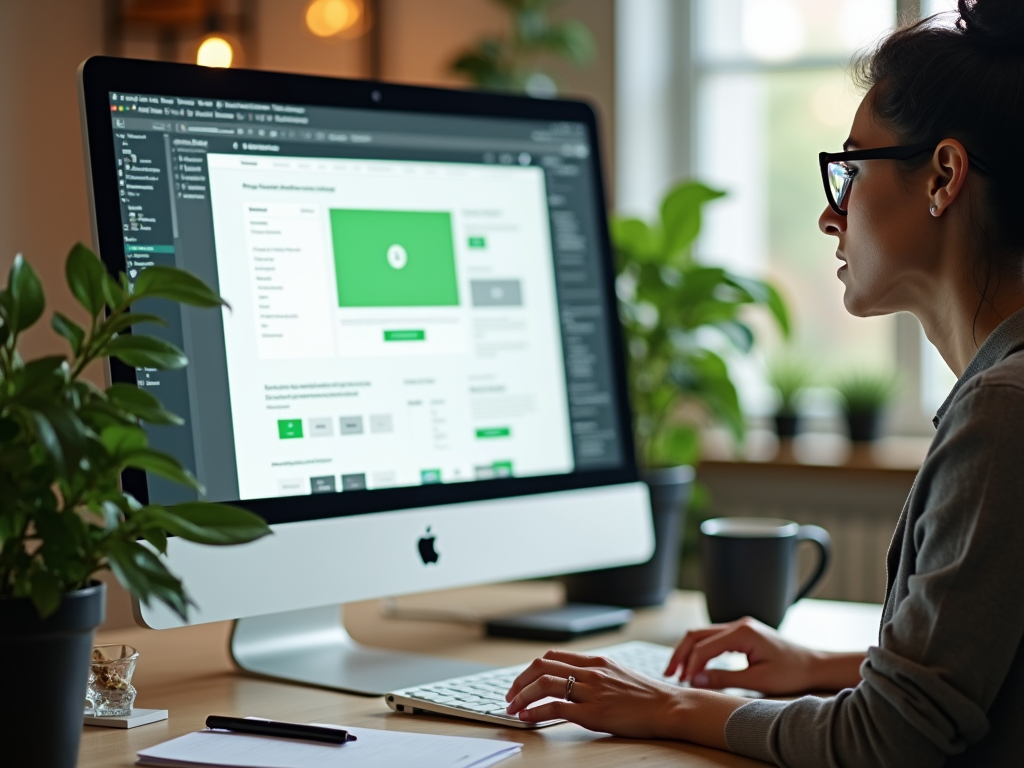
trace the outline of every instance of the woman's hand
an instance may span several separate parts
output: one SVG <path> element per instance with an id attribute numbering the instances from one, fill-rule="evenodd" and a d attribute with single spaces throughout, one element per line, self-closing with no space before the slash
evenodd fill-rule
<path id="1" fill-rule="evenodd" d="M 682 689 L 631 671 L 606 658 L 561 651 L 549 651 L 541 658 L 536 660 L 516 678 L 506 696 L 509 714 L 518 714 L 521 720 L 533 722 L 555 719 L 565 719 L 589 729 L 633 738 L 667 738 L 672 736 L 672 725 Z M 575 678 L 569 701 L 564 700 L 569 675 Z M 529 705 L 548 697 L 559 699 L 527 709 Z"/>
<path id="2" fill-rule="evenodd" d="M 507 694 L 508 712 L 527 722 L 564 719 L 592 730 L 632 738 L 660 738 L 683 739 L 725 750 L 724 727 L 729 715 L 748 700 L 708 691 L 691 690 L 662 682 L 629 670 L 606 658 L 559 651 L 549 651 L 518 676 Z M 569 675 L 575 678 L 569 701 L 564 700 Z M 557 699 L 526 709 L 533 703 L 549 697 Z"/>
<path id="3" fill-rule="evenodd" d="M 678 645 L 665 671 L 666 676 L 679 675 L 681 680 L 689 681 L 693 687 L 718 689 L 732 687 L 755 690 L 771 695 L 788 694 L 811 690 L 836 690 L 857 685 L 860 681 L 859 666 L 864 657 L 863 653 L 843 654 L 816 652 L 785 640 L 773 629 L 754 619 L 747 617 L 733 622 L 690 631 Z M 749 667 L 741 671 L 706 669 L 707 662 L 725 652 L 739 652 L 746 655 Z"/>

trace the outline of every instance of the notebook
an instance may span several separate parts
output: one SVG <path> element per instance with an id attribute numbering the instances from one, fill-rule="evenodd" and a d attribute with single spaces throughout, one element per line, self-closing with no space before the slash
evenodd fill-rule
<path id="1" fill-rule="evenodd" d="M 485 768 L 520 752 L 522 744 L 500 740 L 443 736 L 361 728 L 345 728 L 358 739 L 343 745 L 331 745 L 306 741 L 209 730 L 195 732 L 140 751 L 138 765 L 165 768 L 196 768 L 200 766 L 215 766 L 219 768 L 410 768 Z M 344 726 L 326 725 L 337 729 Z"/>

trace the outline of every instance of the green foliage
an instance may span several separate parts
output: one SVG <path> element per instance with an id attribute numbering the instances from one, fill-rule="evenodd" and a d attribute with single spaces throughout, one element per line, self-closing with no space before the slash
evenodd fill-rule
<path id="1" fill-rule="evenodd" d="M 742 353 L 749 353 L 755 342 L 754 333 L 743 318 L 744 308 L 753 304 L 767 308 L 784 335 L 790 334 L 787 308 L 776 289 L 767 282 L 737 275 L 724 269 L 699 265 L 692 260 L 691 248 L 700 231 L 703 205 L 726 194 L 696 182 L 684 182 L 670 191 L 662 202 L 660 220 L 653 226 L 637 219 L 616 218 L 611 224 L 611 235 L 617 261 L 620 315 L 626 336 L 638 458 L 645 467 L 695 462 L 699 455 L 699 432 L 692 418 L 684 416 L 688 405 L 696 406 L 712 419 L 727 426 L 737 440 L 743 439 L 745 425 L 738 398 L 725 361 L 702 341 L 705 329 L 714 328 Z"/>
<path id="2" fill-rule="evenodd" d="M 546 58 L 560 58 L 578 65 L 589 63 L 593 58 L 595 45 L 592 35 L 584 24 L 576 20 L 554 21 L 549 16 L 550 9 L 560 0 L 495 0 L 510 13 L 510 33 L 504 37 L 486 37 L 474 47 L 459 54 L 450 65 L 452 71 L 466 77 L 478 88 L 529 93 L 533 95 L 554 95 L 555 81 L 544 70 L 543 63 Z"/>
<path id="3" fill-rule="evenodd" d="M 795 415 L 797 411 L 798 400 L 803 391 L 810 385 L 813 379 L 811 368 L 804 359 L 792 356 L 781 356 L 773 360 L 768 368 L 768 380 L 778 399 L 777 412 L 781 415 Z"/>
<path id="4" fill-rule="evenodd" d="M 199 307 L 219 307 L 225 302 L 193 275 L 168 267 L 149 267 L 132 286 L 124 274 L 116 281 L 93 252 L 79 243 L 69 252 L 65 274 L 72 293 L 90 316 L 88 329 L 55 312 L 50 326 L 69 343 L 71 356 L 50 356 L 24 363 L 16 349 L 21 333 L 40 319 L 45 307 L 42 285 L 33 268 L 19 255 L 13 263 L 6 289 L 0 292 L 0 597 L 30 598 L 43 618 L 56 610 L 64 593 L 84 587 L 95 573 L 109 568 L 125 588 L 145 602 L 157 598 L 185 619 L 190 602 L 181 582 L 164 565 L 168 534 L 203 544 L 223 545 L 251 541 L 271 532 L 264 521 L 247 511 L 225 505 L 200 502 L 143 505 L 119 487 L 120 473 L 127 468 L 143 469 L 202 492 L 200 484 L 175 458 L 150 448 L 142 424 L 176 425 L 183 423 L 150 393 L 131 384 L 115 384 L 103 391 L 79 377 L 93 361 L 112 356 L 129 365 L 165 369 L 181 368 L 188 362 L 181 350 L 156 337 L 125 333 L 138 322 L 160 323 L 158 318 L 131 310 L 142 299 L 161 298 Z"/>
<path id="5" fill-rule="evenodd" d="M 837 382 L 836 388 L 844 414 L 865 414 L 879 412 L 891 403 L 899 389 L 899 380 L 893 373 L 865 371 L 848 373 Z"/>

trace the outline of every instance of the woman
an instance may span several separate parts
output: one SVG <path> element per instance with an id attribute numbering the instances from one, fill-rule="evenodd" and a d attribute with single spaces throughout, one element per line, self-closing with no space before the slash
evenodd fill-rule
<path id="1" fill-rule="evenodd" d="M 861 150 L 821 158 L 829 203 L 818 223 L 824 233 L 837 238 L 846 310 L 858 317 L 912 311 L 959 380 L 935 418 L 937 432 L 896 529 L 887 559 L 888 586 L 878 646 L 863 654 L 822 654 L 790 644 L 769 628 L 749 619 L 688 633 L 677 648 L 666 674 L 678 674 L 693 687 L 681 688 L 651 680 L 601 658 L 554 651 L 535 661 L 508 691 L 509 711 L 526 720 L 564 718 L 595 730 L 631 737 L 685 739 L 787 766 L 1018 766 L 1024 754 L 1024 367 L 1024 5 L 1020 0 L 961 0 L 955 28 L 926 21 L 893 33 L 859 68 L 868 90 L 857 112 L 845 150 Z M 833 698 L 803 697 L 792 701 L 746 700 L 706 690 L 728 686 L 751 688 L 778 695 L 820 690 L 840 690 Z M 750 667 L 738 672 L 707 670 L 705 663 L 725 650 L 746 653 Z M 569 675 L 575 678 L 571 699 L 523 709 L 543 697 L 563 697 Z"/>

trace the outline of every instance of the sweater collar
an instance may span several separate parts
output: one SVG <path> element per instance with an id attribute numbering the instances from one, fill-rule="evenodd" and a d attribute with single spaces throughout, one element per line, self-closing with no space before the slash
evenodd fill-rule
<path id="1" fill-rule="evenodd" d="M 990 368 L 1017 350 L 1024 347 L 1024 308 L 1016 312 L 1002 322 L 983 343 L 933 418 L 933 424 L 937 428 L 961 388 L 974 376 Z"/>

